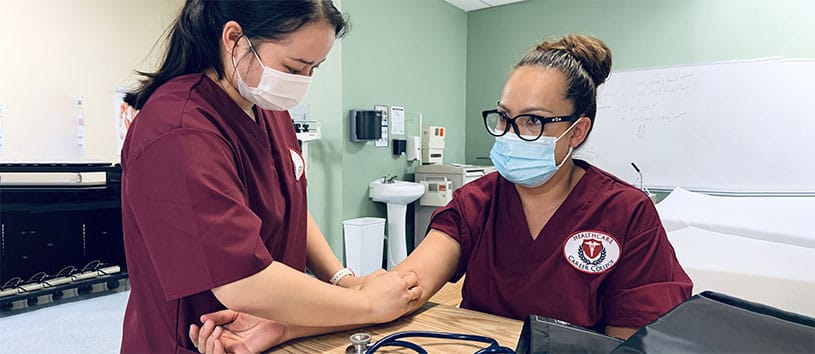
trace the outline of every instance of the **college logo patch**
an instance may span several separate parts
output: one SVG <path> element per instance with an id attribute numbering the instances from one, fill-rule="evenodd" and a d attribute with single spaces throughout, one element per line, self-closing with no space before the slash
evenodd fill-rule
<path id="1" fill-rule="evenodd" d="M 301 155 L 297 152 L 291 149 L 290 150 L 293 166 L 293 172 L 295 177 L 298 182 L 305 172 L 305 163 Z"/>
<path id="2" fill-rule="evenodd" d="M 620 258 L 621 252 L 619 244 L 615 238 L 608 234 L 597 231 L 578 231 L 568 237 L 563 246 L 563 254 L 567 262 L 579 271 L 589 274 L 600 274 L 605 272 L 612 268 Z"/>

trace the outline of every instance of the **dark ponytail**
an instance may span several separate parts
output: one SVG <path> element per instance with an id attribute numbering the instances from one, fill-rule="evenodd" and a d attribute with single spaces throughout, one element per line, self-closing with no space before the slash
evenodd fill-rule
<path id="1" fill-rule="evenodd" d="M 249 39 L 270 40 L 279 40 L 309 23 L 324 21 L 335 27 L 335 36 L 340 37 L 346 32 L 348 25 L 346 20 L 333 4 L 331 0 L 295 0 L 237 1 L 187 0 L 180 13 L 167 34 L 167 47 L 166 54 L 158 71 L 154 72 L 137 72 L 144 77 L 136 90 L 126 93 L 124 102 L 140 110 L 156 89 L 168 81 L 178 76 L 195 73 L 199 73 L 211 68 L 222 78 L 224 71 L 221 55 L 220 40 L 223 27 L 229 21 L 236 21 L 241 25 L 243 32 Z"/>

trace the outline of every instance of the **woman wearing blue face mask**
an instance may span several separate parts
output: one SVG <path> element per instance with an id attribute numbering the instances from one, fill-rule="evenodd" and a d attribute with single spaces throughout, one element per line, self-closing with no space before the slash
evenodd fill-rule
<path id="1" fill-rule="evenodd" d="M 142 83 L 124 99 L 139 111 L 129 130 L 122 152 L 122 203 L 124 238 L 131 289 L 123 326 L 122 352 L 148 353 L 190 352 L 208 349 L 193 333 L 220 334 L 213 321 L 199 322 L 201 315 L 227 308 L 267 319 L 264 338 L 246 345 L 250 350 L 275 344 L 291 338 L 328 331 L 314 326 L 345 326 L 390 321 L 413 307 L 422 290 L 414 273 L 378 273 L 358 279 L 336 259 L 307 209 L 305 168 L 288 110 L 303 98 L 315 68 L 324 61 L 336 38 L 345 32 L 346 21 L 329 0 L 210 1 L 188 0 L 170 31 L 166 54 L 158 72 L 145 74 Z M 318 279 L 304 274 L 307 267 Z"/>
<path id="2" fill-rule="evenodd" d="M 448 280 L 456 281 L 466 274 L 462 290 L 462 307 L 519 319 L 534 314 L 555 318 L 618 337 L 626 337 L 691 296 L 692 283 L 679 264 L 652 202 L 638 189 L 583 161 L 572 158 L 572 152 L 586 140 L 595 119 L 597 87 L 604 82 L 611 69 L 611 53 L 606 44 L 596 38 L 583 35 L 568 35 L 559 39 L 539 44 L 517 63 L 505 85 L 496 109 L 483 111 L 482 118 L 487 132 L 496 139 L 489 155 L 498 171 L 457 189 L 450 204 L 434 212 L 426 239 L 396 271 L 416 271 L 426 291 L 423 299 L 433 294 Z"/>
<path id="3" fill-rule="evenodd" d="M 452 202 L 433 214 L 426 239 L 394 270 L 401 272 L 416 272 L 425 291 L 416 306 L 427 300 L 448 281 L 456 282 L 464 275 L 461 307 L 518 319 L 534 314 L 555 318 L 624 339 L 691 296 L 692 283 L 678 262 L 651 199 L 638 189 L 583 161 L 572 158 L 572 152 L 585 141 L 595 120 L 597 88 L 608 76 L 611 66 L 611 52 L 600 39 L 582 35 L 568 35 L 559 39 L 539 44 L 517 63 L 506 83 L 496 109 L 484 110 L 482 117 L 487 133 L 496 137 L 490 155 L 497 171 L 456 189 Z M 256 326 L 264 322 L 232 312 L 234 317 Z"/>

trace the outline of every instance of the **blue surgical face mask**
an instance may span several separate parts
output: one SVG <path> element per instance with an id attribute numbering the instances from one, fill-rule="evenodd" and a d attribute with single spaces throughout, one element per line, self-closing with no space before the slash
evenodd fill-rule
<path id="1" fill-rule="evenodd" d="M 511 182 L 529 188 L 537 187 L 544 184 L 552 177 L 571 155 L 573 148 L 569 148 L 567 155 L 559 165 L 555 160 L 555 149 L 557 141 L 572 129 L 576 123 L 575 121 L 564 133 L 557 137 L 542 136 L 536 141 L 524 141 L 511 131 L 501 137 L 497 137 L 494 145 L 490 153 L 490 157 L 497 171 L 506 179 Z"/>

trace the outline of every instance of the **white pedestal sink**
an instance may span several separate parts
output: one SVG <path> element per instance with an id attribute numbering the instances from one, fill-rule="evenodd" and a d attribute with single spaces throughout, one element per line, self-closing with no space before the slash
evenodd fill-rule
<path id="1" fill-rule="evenodd" d="M 390 270 L 407 257 L 406 228 L 406 211 L 407 205 L 421 197 L 424 193 L 424 185 L 419 183 L 395 180 L 384 178 L 379 178 L 369 184 L 369 196 L 373 201 L 387 203 L 388 252 L 387 253 L 387 269 Z"/>

